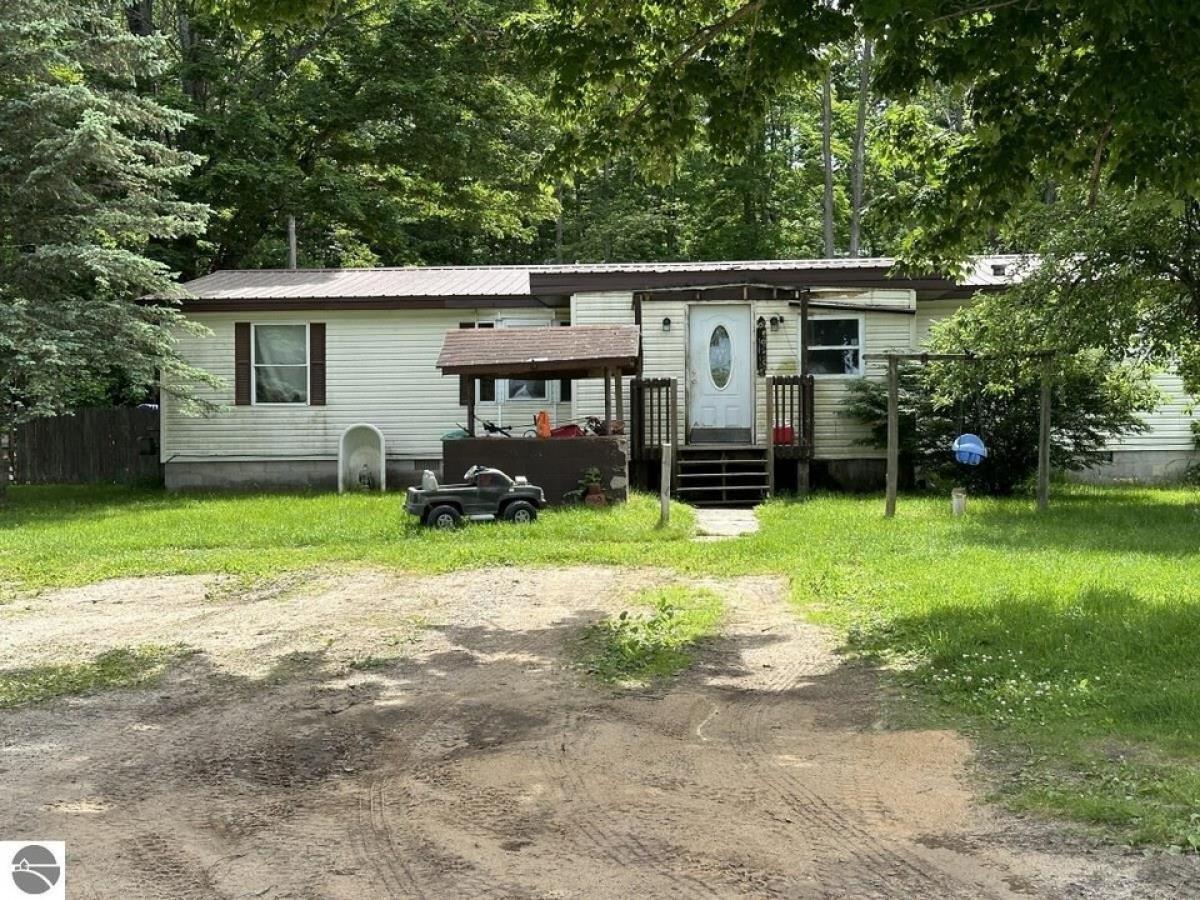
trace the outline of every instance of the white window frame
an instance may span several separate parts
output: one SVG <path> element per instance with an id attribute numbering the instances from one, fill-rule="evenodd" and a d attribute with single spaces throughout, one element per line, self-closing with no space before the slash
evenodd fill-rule
<path id="1" fill-rule="evenodd" d="M 807 349 L 810 353 L 815 350 L 844 350 L 848 348 L 855 348 L 859 353 L 859 371 L 855 373 L 826 373 L 806 372 L 802 374 L 811 374 L 814 379 L 829 380 L 844 379 L 855 379 L 864 377 L 866 373 L 865 352 L 866 340 L 865 316 L 861 314 L 846 313 L 846 314 L 829 313 L 809 316 L 809 321 L 850 320 L 856 321 L 858 326 L 858 343 L 856 349 L 853 345 L 822 345 L 810 344 Z"/>
<path id="2" fill-rule="evenodd" d="M 289 321 L 266 321 L 259 323 L 251 323 L 250 348 L 250 372 L 251 406 L 289 407 L 293 408 L 311 406 L 311 340 L 309 322 Z M 305 399 L 303 403 L 285 402 L 259 401 L 257 397 L 257 344 L 256 331 L 260 324 L 264 326 L 303 326 L 305 335 L 305 361 L 303 367 L 305 371 Z M 298 364 L 287 367 L 300 368 Z M 271 365 L 263 362 L 264 366 Z"/>

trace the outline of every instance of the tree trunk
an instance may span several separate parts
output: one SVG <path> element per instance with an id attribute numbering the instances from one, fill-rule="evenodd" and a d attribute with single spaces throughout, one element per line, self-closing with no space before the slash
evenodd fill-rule
<path id="1" fill-rule="evenodd" d="M 865 136 L 870 85 L 870 72 L 872 57 L 872 41 L 864 36 L 862 47 L 859 77 L 859 91 L 852 168 L 852 200 L 849 245 L 850 256 L 861 256 L 861 217 L 865 169 Z"/>
<path id="2" fill-rule="evenodd" d="M 824 72 L 822 88 L 822 152 L 824 172 L 823 219 L 824 239 L 824 257 L 831 258 L 834 254 L 833 197 L 832 113 L 832 97 L 831 68 L 828 60 Z"/>
<path id="3" fill-rule="evenodd" d="M 10 478 L 10 472 L 15 469 L 13 457 L 14 449 L 14 436 L 13 429 L 5 423 L 0 422 L 0 508 L 7 506 L 7 489 Z"/>
<path id="4" fill-rule="evenodd" d="M 561 264 L 563 261 L 564 239 L 564 229 L 563 184 L 561 180 L 555 184 L 554 194 L 558 205 L 555 223 L 555 262 Z"/>
<path id="5" fill-rule="evenodd" d="M 137 0 L 126 5 L 126 19 L 129 30 L 132 34 L 141 37 L 151 36 L 154 32 L 153 13 L 153 0 Z"/>

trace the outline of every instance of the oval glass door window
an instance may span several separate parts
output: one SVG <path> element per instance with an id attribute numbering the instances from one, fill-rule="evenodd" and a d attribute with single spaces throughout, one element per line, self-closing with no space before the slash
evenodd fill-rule
<path id="1" fill-rule="evenodd" d="M 715 387 L 723 390 L 729 382 L 731 374 L 732 350 L 732 343 L 729 333 L 723 325 L 717 325 L 710 336 L 709 347 L 709 360 L 710 374 Z"/>

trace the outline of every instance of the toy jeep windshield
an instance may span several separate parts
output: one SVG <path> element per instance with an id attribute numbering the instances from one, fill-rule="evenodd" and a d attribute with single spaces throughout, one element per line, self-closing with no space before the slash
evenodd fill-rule
<path id="1" fill-rule="evenodd" d="M 419 518 L 423 525 L 440 529 L 453 529 L 464 519 L 483 521 L 499 519 L 516 523 L 529 523 L 536 519 L 538 510 L 547 506 L 542 488 L 529 484 L 524 477 L 513 479 L 500 470 L 481 466 L 473 466 L 466 472 L 463 484 L 439 485 L 431 473 L 425 473 L 421 488 L 409 487 L 406 494 L 405 511 Z"/>

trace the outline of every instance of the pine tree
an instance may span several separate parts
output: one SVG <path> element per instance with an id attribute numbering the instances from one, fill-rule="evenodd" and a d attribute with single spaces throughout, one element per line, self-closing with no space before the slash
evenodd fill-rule
<path id="1" fill-rule="evenodd" d="M 154 78 L 161 72 L 164 44 L 160 38 L 131 34 L 122 4 L 113 0 L 26 0 L 0 6 L 0 267 L 0 434 L 29 418 L 68 412 L 93 383 L 117 370 L 135 384 L 150 385 L 163 370 L 184 368 L 174 358 L 171 329 L 183 323 L 171 304 L 139 302 L 143 296 L 171 297 L 178 291 L 167 268 L 147 254 L 153 242 L 201 233 L 207 207 L 176 200 L 173 187 L 190 173 L 198 158 L 170 145 L 187 118 L 154 99 Z"/>

